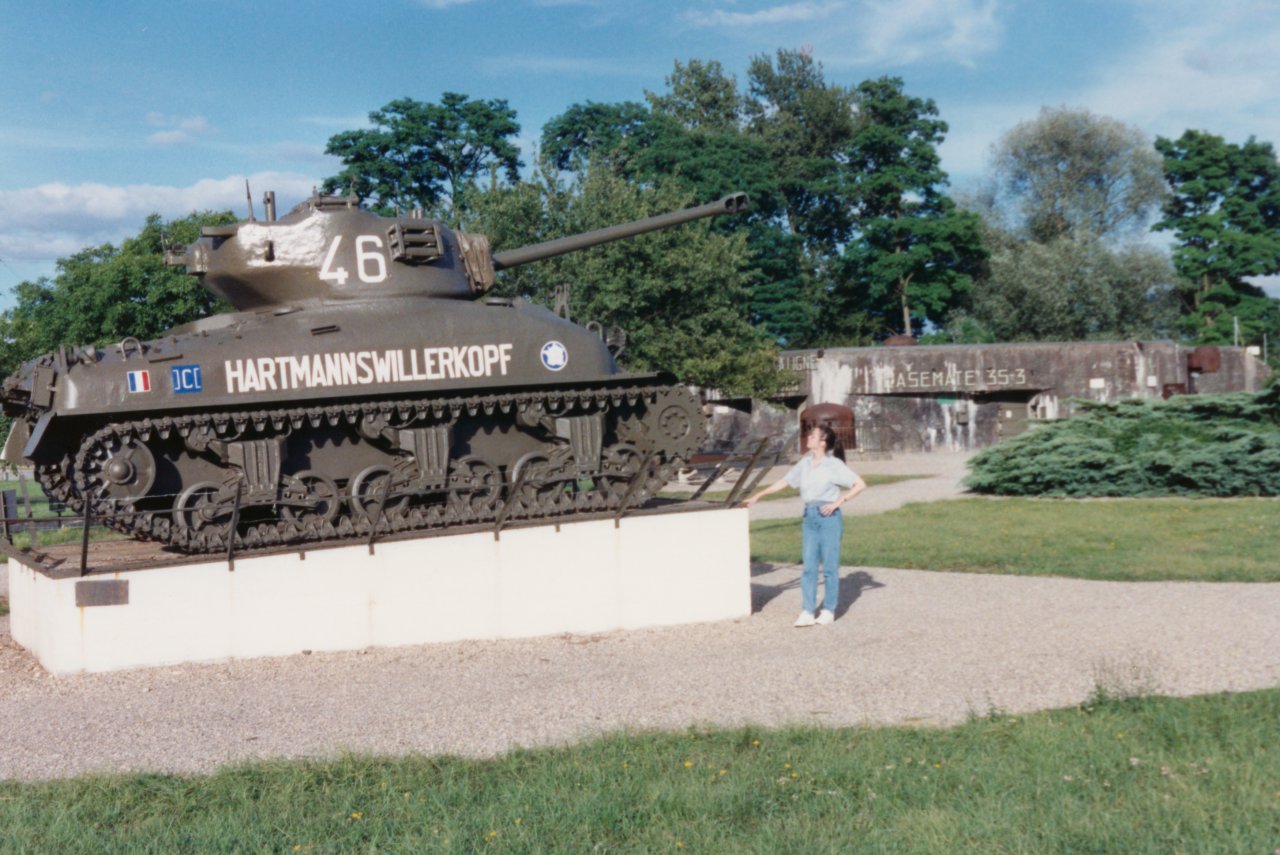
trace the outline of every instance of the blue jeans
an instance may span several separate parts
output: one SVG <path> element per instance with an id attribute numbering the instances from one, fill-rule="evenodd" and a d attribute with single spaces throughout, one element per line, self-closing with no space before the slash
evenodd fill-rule
<path id="1" fill-rule="evenodd" d="M 821 509 L 828 502 L 814 502 L 805 504 L 802 526 L 802 547 L 803 569 L 801 580 L 802 606 L 803 610 L 811 613 L 815 611 L 819 562 L 824 572 L 824 595 L 823 608 L 834 613 L 838 604 L 840 552 L 843 528 L 842 516 L 838 509 L 828 516 L 822 516 Z"/>

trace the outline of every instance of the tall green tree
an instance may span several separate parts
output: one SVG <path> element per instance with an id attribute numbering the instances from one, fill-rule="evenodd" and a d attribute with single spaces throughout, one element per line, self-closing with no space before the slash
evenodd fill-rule
<path id="1" fill-rule="evenodd" d="M 843 251 L 846 274 L 831 297 L 829 328 L 847 335 L 851 330 L 841 328 L 843 320 L 854 316 L 856 307 L 866 306 L 881 318 L 900 317 L 902 331 L 909 334 L 927 318 L 940 319 L 967 299 L 973 276 L 985 256 L 978 216 L 958 209 L 943 190 L 948 180 L 937 152 L 947 130 L 933 101 L 907 95 L 900 78 L 883 77 L 861 83 L 856 89 L 859 107 L 857 127 L 844 153 L 846 194 L 853 200 L 854 232 Z"/>
<path id="2" fill-rule="evenodd" d="M 684 64 L 676 60 L 672 74 L 666 78 L 667 92 L 661 94 L 645 91 L 645 98 L 654 113 L 670 117 L 688 130 L 721 134 L 739 131 L 745 102 L 738 91 L 736 79 L 724 71 L 719 61 L 692 60 Z"/>
<path id="3" fill-rule="evenodd" d="M 1173 262 L 1182 279 L 1179 291 L 1182 303 L 1182 325 L 1185 332 L 1202 343 L 1233 343 L 1238 322 L 1245 342 L 1258 342 L 1264 332 L 1273 338 L 1280 334 L 1280 306 L 1246 277 L 1280 274 L 1280 168 L 1272 145 L 1251 138 L 1240 146 L 1203 131 L 1188 130 L 1178 139 L 1157 138 L 1156 147 L 1164 159 L 1164 171 L 1172 192 L 1164 207 L 1164 217 L 1154 228 L 1173 232 L 1177 243 L 1173 250 Z"/>
<path id="4" fill-rule="evenodd" d="M 854 94 L 846 88 L 826 82 L 824 68 L 806 51 L 778 50 L 774 59 L 762 54 L 752 59 L 748 70 L 749 92 L 745 107 L 748 131 L 768 146 L 771 167 L 778 178 L 785 201 L 784 215 L 789 232 L 801 238 L 814 259 L 833 253 L 846 238 L 851 227 L 849 201 L 844 194 L 841 157 L 854 135 Z"/>
<path id="5" fill-rule="evenodd" d="M 575 322 L 597 321 L 605 328 L 620 328 L 626 335 L 625 363 L 633 370 L 669 370 L 684 381 L 741 394 L 768 394 L 778 386 L 774 352 L 765 337 L 748 326 L 745 272 L 749 257 L 744 233 L 721 234 L 705 220 L 556 257 L 500 274 L 500 289 L 529 296 L 551 306 L 556 287 L 570 285 L 570 311 Z M 645 187 L 629 182 L 604 166 L 588 165 L 565 186 L 552 169 L 539 170 L 531 183 L 477 193 L 466 227 L 491 234 L 496 250 L 586 231 L 683 207 L 697 200 L 676 185 Z"/>
<path id="6" fill-rule="evenodd" d="M 1104 247 L 1098 239 L 1062 237 L 1046 242 L 1028 241 L 997 231 L 988 237 L 991 252 L 987 276 L 975 291 L 972 316 L 980 320 L 983 331 L 996 341 L 1059 341 L 1164 337 L 1172 333 L 1177 314 L 1170 285 L 1174 274 L 1164 252 L 1139 243 L 1119 248 Z"/>
<path id="7" fill-rule="evenodd" d="M 159 215 L 150 215 L 138 235 L 126 239 L 118 246 L 109 244 L 87 249 L 58 261 L 54 277 L 20 283 L 15 289 L 16 304 L 0 314 L 0 373 L 7 375 L 23 361 L 66 344 L 109 344 L 130 335 L 142 339 L 156 338 L 167 329 L 229 308 L 182 269 L 164 265 L 165 247 L 195 241 L 202 226 L 235 223 L 236 217 L 229 212 L 204 212 L 165 222 Z"/>
<path id="8" fill-rule="evenodd" d="M 625 161 L 618 156 L 630 150 L 624 144 L 639 135 L 641 148 L 647 146 L 653 136 L 651 111 L 637 102 L 599 103 L 589 101 L 572 105 L 563 113 L 553 118 L 544 125 L 541 135 L 541 156 L 560 170 L 575 170 L 583 168 L 592 160 L 610 162 L 625 170 Z"/>
<path id="9" fill-rule="evenodd" d="M 1165 194 L 1161 163 L 1148 138 L 1141 131 L 1109 117 L 1095 115 L 1084 109 L 1044 108 L 1036 119 L 1021 123 L 1003 135 L 994 146 L 989 208 L 1003 227 L 1031 240 L 1047 242 L 1066 236 L 1087 239 L 1112 239 L 1145 232 Z"/>
<path id="10" fill-rule="evenodd" d="M 1172 332 L 1169 297 L 1175 276 L 1167 258 L 1138 242 L 1156 215 L 1166 192 L 1158 156 L 1142 131 L 1083 109 L 1045 108 L 1038 118 L 1016 125 L 996 142 L 985 188 L 972 203 L 985 219 L 991 258 L 975 287 L 970 317 L 983 332 L 1002 340 L 1053 340 L 1164 337 Z"/>
<path id="11" fill-rule="evenodd" d="M 368 114 L 372 128 L 340 132 L 329 139 L 325 152 L 342 158 L 344 169 L 323 183 L 326 193 L 353 191 L 366 203 L 386 214 L 394 209 L 433 208 L 446 201 L 456 202 L 468 186 L 491 169 L 502 173 L 508 181 L 516 181 L 521 163 L 513 139 L 520 131 L 515 112 L 503 99 L 473 100 L 464 94 L 445 92 L 439 104 L 419 102 L 409 98 L 398 99 Z"/>

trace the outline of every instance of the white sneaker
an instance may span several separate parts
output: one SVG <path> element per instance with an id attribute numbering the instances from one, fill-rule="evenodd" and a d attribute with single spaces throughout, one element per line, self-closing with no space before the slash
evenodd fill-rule
<path id="1" fill-rule="evenodd" d="M 802 611 L 792 626 L 797 627 L 807 627 L 815 625 L 816 621 L 812 612 Z"/>
<path id="2" fill-rule="evenodd" d="M 830 625 L 834 620 L 835 616 L 830 610 L 823 609 L 817 617 L 815 623 L 818 625 Z"/>

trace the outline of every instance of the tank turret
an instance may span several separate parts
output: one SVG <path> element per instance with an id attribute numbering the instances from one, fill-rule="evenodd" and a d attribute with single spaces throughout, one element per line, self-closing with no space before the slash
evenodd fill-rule
<path id="1" fill-rule="evenodd" d="M 600 336 L 524 299 L 475 299 L 493 286 L 494 272 L 699 218 L 745 211 L 746 195 L 531 246 L 493 253 L 485 236 L 460 232 L 420 216 L 386 218 L 362 209 L 354 197 L 314 196 L 277 220 L 273 195 L 268 193 L 264 220 L 204 228 L 198 241 L 167 254 L 237 310 L 174 328 L 152 342 L 128 338 L 108 347 L 65 347 L 27 363 L 4 383 L 0 401 L 15 423 L 2 457 L 10 463 L 30 462 L 47 495 L 126 533 L 196 552 L 364 536 L 375 529 L 403 531 L 602 513 L 653 494 L 704 441 L 705 422 L 698 399 L 666 375 L 623 373 Z"/>
<path id="2" fill-rule="evenodd" d="M 738 193 L 708 204 L 494 254 L 485 235 L 453 231 L 440 222 L 419 216 L 384 218 L 359 207 L 356 197 L 313 196 L 276 221 L 272 196 L 268 194 L 267 221 L 250 220 L 232 225 L 203 227 L 200 239 L 190 246 L 171 249 L 165 262 L 186 267 L 187 271 L 202 278 L 204 285 L 239 311 L 285 306 L 301 306 L 336 301 L 360 301 L 412 297 L 472 299 L 493 287 L 497 271 L 710 216 L 744 212 L 748 204 L 746 194 Z"/>

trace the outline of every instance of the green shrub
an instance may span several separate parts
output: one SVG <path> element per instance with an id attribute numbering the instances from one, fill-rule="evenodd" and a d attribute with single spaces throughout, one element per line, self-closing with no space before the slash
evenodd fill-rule
<path id="1" fill-rule="evenodd" d="M 1079 413 L 1070 419 L 1047 423 L 974 456 L 966 483 L 973 491 L 1009 495 L 1065 496 L 1280 496 L 1280 384 L 1272 383 L 1262 392 L 1209 396 L 1184 396 L 1165 401 L 1127 400 L 1113 403 L 1077 402 Z"/>

